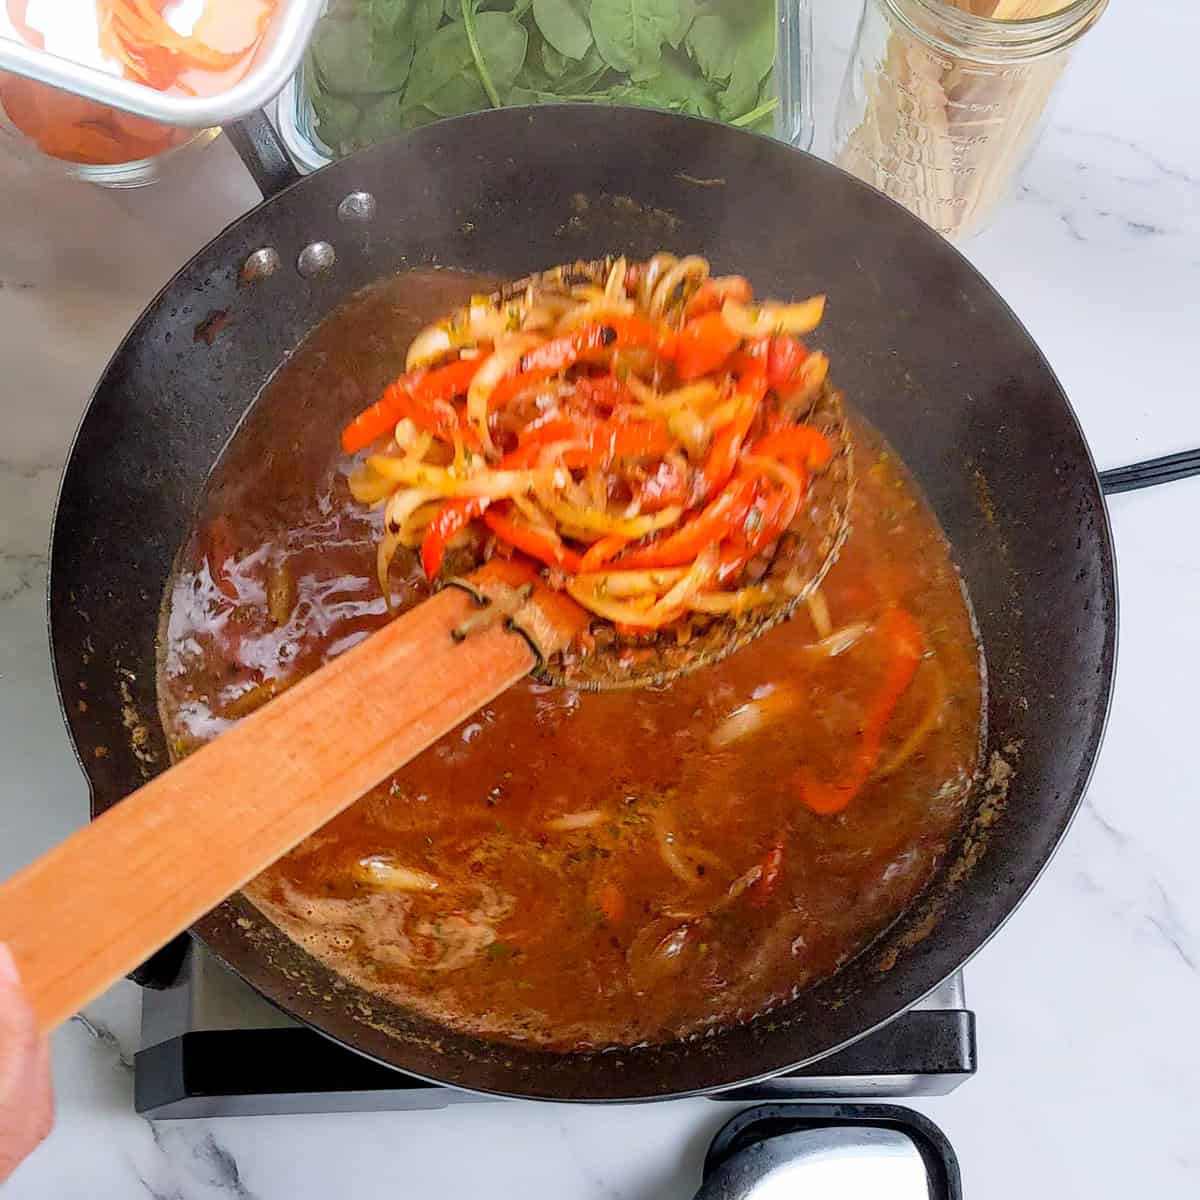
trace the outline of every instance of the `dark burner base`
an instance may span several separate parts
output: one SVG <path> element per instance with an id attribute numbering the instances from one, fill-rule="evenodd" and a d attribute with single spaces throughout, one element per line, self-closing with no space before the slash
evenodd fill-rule
<path id="1" fill-rule="evenodd" d="M 204 954 L 193 950 L 177 982 L 166 989 L 143 992 L 143 1044 L 135 1059 L 135 1110 L 157 1120 L 222 1116 L 444 1108 L 453 1103 L 486 1101 L 489 1097 L 428 1083 L 372 1062 L 287 1019 Z M 916 1008 L 875 1033 L 809 1067 L 756 1086 L 727 1091 L 712 1099 L 745 1103 L 766 1100 L 884 1098 L 948 1093 L 976 1070 L 975 1016 L 965 1008 L 961 977 L 954 977 Z"/>

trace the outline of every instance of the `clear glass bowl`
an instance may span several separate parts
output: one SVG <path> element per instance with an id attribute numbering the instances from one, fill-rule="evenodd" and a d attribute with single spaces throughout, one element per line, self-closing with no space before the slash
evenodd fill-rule
<path id="1" fill-rule="evenodd" d="M 157 181 L 184 155 L 210 143 L 221 133 L 219 127 L 189 132 L 187 139 L 151 157 L 117 164 L 84 164 L 61 159 L 45 154 L 34 141 L 15 127 L 0 108 L 0 147 L 3 151 L 32 164 L 39 169 L 60 178 L 67 178 L 115 189 L 128 189 L 146 186 Z"/>
<path id="2" fill-rule="evenodd" d="M 442 117 L 488 107 L 483 85 L 475 88 L 470 62 L 447 82 L 435 103 L 406 109 L 407 87 L 422 60 L 422 46 L 417 47 L 405 83 L 394 92 L 351 93 L 365 76 L 362 61 L 347 51 L 335 65 L 346 89 L 344 93 L 322 87 L 320 27 L 300 70 L 291 78 L 278 99 L 277 120 L 283 139 L 300 170 L 313 171 L 355 148 Z M 813 139 L 811 66 L 812 44 L 812 13 L 809 0 L 723 0 L 708 11 L 733 13 L 733 22 L 743 21 L 756 5 L 773 5 L 775 33 L 774 64 L 750 109 L 729 123 L 743 124 L 807 150 Z M 672 93 L 684 94 L 703 66 L 714 80 L 724 79 L 742 45 L 726 26 L 711 27 L 693 37 L 687 28 L 676 49 L 668 42 L 662 49 L 664 65 L 682 68 L 685 76 L 672 80 L 660 73 L 661 87 L 651 80 L 639 87 L 628 74 L 609 69 L 588 84 L 594 91 L 573 94 L 563 87 L 543 94 L 547 103 L 557 99 L 588 100 L 597 93 L 596 103 L 642 103 L 718 117 L 711 98 L 716 82 L 696 101 L 674 99 Z M 346 115 L 341 123 L 347 137 L 323 138 L 321 120 L 313 106 L 313 86 L 334 99 L 333 105 Z M 546 38 L 532 27 L 536 18 L 529 5 L 517 4 L 529 33 L 522 69 L 545 70 L 532 56 L 540 57 Z M 498 98 L 528 104 L 534 94 L 526 72 Z M 488 63 L 487 24 L 479 19 L 493 17 L 491 12 L 476 13 L 475 41 Z M 339 0 L 337 10 L 346 24 L 355 19 L 353 0 Z M 436 35 L 447 40 L 447 24 Z M 748 119 L 766 106 L 758 120 Z M 369 128 L 364 118 L 373 113 Z"/>

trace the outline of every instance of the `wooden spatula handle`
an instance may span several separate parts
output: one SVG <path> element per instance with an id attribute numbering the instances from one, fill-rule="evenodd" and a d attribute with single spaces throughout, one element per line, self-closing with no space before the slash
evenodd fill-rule
<path id="1" fill-rule="evenodd" d="M 450 633 L 478 608 L 465 592 L 449 588 L 409 612 L 142 788 L 0 886 L 0 939 L 11 946 L 43 1029 L 55 1027 L 215 905 L 477 709 L 531 670 L 536 660 L 526 641 L 497 622 L 456 643 Z"/>

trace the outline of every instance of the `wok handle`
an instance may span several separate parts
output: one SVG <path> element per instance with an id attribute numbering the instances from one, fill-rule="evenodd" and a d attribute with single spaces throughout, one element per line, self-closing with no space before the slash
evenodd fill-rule
<path id="1" fill-rule="evenodd" d="M 450 587 L 383 628 L 128 797 L 0 886 L 0 939 L 11 947 L 42 1029 L 50 1031 L 237 889 L 534 667 L 537 660 L 526 638 L 499 621 L 481 622 L 478 603 L 464 591 Z M 462 638 L 464 623 L 478 627 Z"/>
<path id="2" fill-rule="evenodd" d="M 294 165 L 283 143 L 265 111 L 259 109 L 238 121 L 224 127 L 224 132 L 262 193 L 264 200 L 270 199 L 300 179 L 301 175 Z"/>
<path id="3" fill-rule="evenodd" d="M 1154 486 L 1190 477 L 1200 473 L 1200 449 L 1194 449 L 1099 473 L 1101 489 L 1106 496 Z"/>

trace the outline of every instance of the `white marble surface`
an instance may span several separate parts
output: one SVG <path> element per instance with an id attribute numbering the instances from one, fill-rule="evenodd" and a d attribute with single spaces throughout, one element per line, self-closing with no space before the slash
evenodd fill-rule
<path id="1" fill-rule="evenodd" d="M 971 1200 L 1061 1196 L 1173 1198 L 1200 1196 L 1200 788 L 1192 762 L 1200 651 L 1199 480 L 1112 501 L 1122 592 L 1120 674 L 1110 731 L 1083 814 L 1031 899 L 968 970 L 968 998 L 980 1016 L 980 1075 L 950 1097 L 919 1103 L 953 1138 Z M 1195 348 L 1200 338 L 1200 143 L 1194 119 L 1200 104 L 1200 13 L 1190 0 L 1115 0 L 1070 74 L 1055 120 L 1015 203 L 968 252 L 1022 315 L 1060 373 L 1103 467 L 1200 444 Z M 12 162 L 0 163 L 0 876 L 8 873 L 85 819 L 85 790 L 63 730 L 49 672 L 44 613 L 45 552 L 56 483 L 73 428 L 108 355 L 146 300 L 202 242 L 256 199 L 229 148 L 219 142 L 169 183 L 125 195 L 44 182 Z M 150 1126 L 132 1114 L 130 1073 L 116 1044 L 73 1023 L 54 1039 L 60 1117 L 54 1135 L 12 1178 L 5 1197 L 304 1200 L 338 1194 L 650 1199 L 691 1196 L 707 1140 L 729 1112 L 703 1100 L 624 1110 L 490 1104 L 430 1113 L 251 1119 Z M 826 129 L 854 23 L 849 0 L 818 0 L 818 126 Z M 88 1011 L 128 1049 L 136 1045 L 137 990 L 124 983 Z"/>

